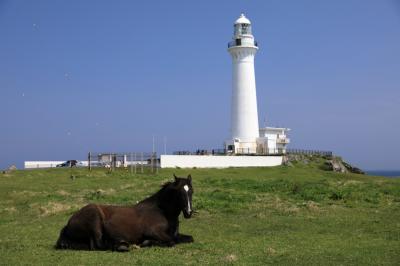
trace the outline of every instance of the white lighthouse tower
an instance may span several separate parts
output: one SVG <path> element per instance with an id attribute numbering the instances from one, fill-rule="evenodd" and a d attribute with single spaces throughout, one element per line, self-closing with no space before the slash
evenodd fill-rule
<path id="1" fill-rule="evenodd" d="M 260 136 L 259 127 L 257 105 L 256 89 L 254 65 L 254 58 L 258 49 L 257 44 L 252 34 L 251 23 L 242 13 L 234 24 L 234 32 L 233 41 L 229 42 L 228 46 L 228 50 L 232 57 L 232 92 L 231 115 L 231 139 L 226 142 L 226 147 L 228 151 L 238 154 L 243 153 L 256 153 L 257 147 L 257 140 Z"/>
<path id="2" fill-rule="evenodd" d="M 234 32 L 233 41 L 229 42 L 228 46 L 228 50 L 232 58 L 232 88 L 231 111 L 231 136 L 225 143 L 225 148 L 222 154 L 218 151 L 212 150 L 212 154 L 204 153 L 193 155 L 185 155 L 188 153 L 161 156 L 161 167 L 180 167 L 184 168 L 201 167 L 215 168 L 236 167 L 264 167 L 281 165 L 283 161 L 283 156 L 286 152 L 286 146 L 290 141 L 287 135 L 289 128 L 265 126 L 259 129 L 254 64 L 254 59 L 255 55 L 258 50 L 258 46 L 252 34 L 251 23 L 242 13 L 234 24 Z"/>

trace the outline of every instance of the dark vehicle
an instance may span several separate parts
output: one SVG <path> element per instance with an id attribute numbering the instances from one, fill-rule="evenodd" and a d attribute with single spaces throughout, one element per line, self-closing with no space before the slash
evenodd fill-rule
<path id="1" fill-rule="evenodd" d="M 78 161 L 76 160 L 69 160 L 65 162 L 60 164 L 56 165 L 56 167 L 72 167 L 77 166 Z"/>

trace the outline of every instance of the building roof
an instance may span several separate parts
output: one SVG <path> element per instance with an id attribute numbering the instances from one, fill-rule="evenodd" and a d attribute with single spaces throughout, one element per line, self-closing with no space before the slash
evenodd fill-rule
<path id="1" fill-rule="evenodd" d="M 260 131 L 267 131 L 265 130 L 272 131 L 282 131 L 282 130 L 286 131 L 290 131 L 290 129 L 289 128 L 277 127 L 263 127 L 265 128 L 260 128 Z"/>

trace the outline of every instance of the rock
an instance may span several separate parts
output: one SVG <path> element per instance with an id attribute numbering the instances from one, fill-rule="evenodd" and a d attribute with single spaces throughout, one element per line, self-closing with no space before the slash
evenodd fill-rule
<path id="1" fill-rule="evenodd" d="M 332 164 L 333 171 L 342 173 L 346 173 L 348 172 L 346 168 L 343 164 L 340 158 L 334 158 L 331 160 Z"/>
<path id="2" fill-rule="evenodd" d="M 325 170 L 330 171 L 345 173 L 347 172 L 347 169 L 338 161 L 334 159 L 330 160 L 326 160 L 324 164 L 325 164 L 326 167 Z"/>
<path id="3" fill-rule="evenodd" d="M 293 166 L 293 163 L 298 162 L 307 165 L 314 162 L 319 164 L 324 163 L 319 168 L 328 171 L 333 171 L 341 173 L 348 173 L 365 174 L 360 168 L 355 167 L 344 161 L 341 157 L 337 156 L 329 155 L 295 154 L 287 154 L 283 159 L 282 164 L 286 166 Z"/>
<path id="4" fill-rule="evenodd" d="M 361 174 L 365 174 L 362 170 L 349 164 L 341 159 L 340 157 L 334 157 L 330 160 L 326 160 L 325 162 L 326 170 L 331 171 L 339 172 L 344 173 L 348 173 L 348 172 L 352 173 Z"/>
<path id="5" fill-rule="evenodd" d="M 17 167 L 14 165 L 12 165 L 7 168 L 8 171 L 12 171 L 17 170 Z"/>
<path id="6" fill-rule="evenodd" d="M 356 167 L 353 167 L 351 171 L 352 173 L 365 175 L 365 172 L 360 169 Z"/>
<path id="7" fill-rule="evenodd" d="M 359 174 L 365 174 L 365 172 L 360 169 L 349 164 L 343 161 L 343 164 L 349 172 Z"/>
<path id="8" fill-rule="evenodd" d="M 324 166 L 326 167 L 322 168 L 327 171 L 333 171 L 333 169 L 332 160 L 327 160 L 324 162 Z"/>
<path id="9" fill-rule="evenodd" d="M 17 170 L 17 167 L 14 165 L 9 166 L 7 169 L 6 169 L 1 172 L 4 174 L 8 174 L 12 172 L 13 171 Z"/>
<path id="10" fill-rule="evenodd" d="M 288 160 L 285 164 L 284 162 L 284 165 L 289 167 L 293 167 L 293 163 L 289 161 Z"/>
<path id="11" fill-rule="evenodd" d="M 284 157 L 283 155 L 282 164 L 282 165 L 286 166 L 293 167 L 293 164 L 291 160 L 290 155 L 285 155 Z"/>
<path id="12" fill-rule="evenodd" d="M 303 155 L 299 154 L 288 154 L 283 158 L 288 162 L 299 162 L 301 161 L 306 158 Z M 284 162 L 285 164 L 285 161 Z"/>

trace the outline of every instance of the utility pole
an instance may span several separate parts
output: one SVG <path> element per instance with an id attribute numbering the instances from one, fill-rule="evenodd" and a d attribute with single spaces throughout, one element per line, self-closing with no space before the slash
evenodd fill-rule
<path id="1" fill-rule="evenodd" d="M 168 154 L 167 153 L 167 139 L 164 135 L 164 155 Z"/>
<path id="2" fill-rule="evenodd" d="M 152 151 L 154 154 L 155 150 L 155 137 L 153 134 L 152 139 Z"/>

